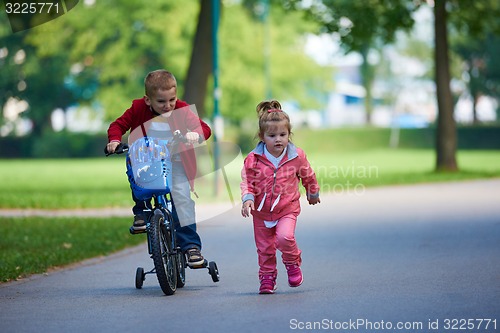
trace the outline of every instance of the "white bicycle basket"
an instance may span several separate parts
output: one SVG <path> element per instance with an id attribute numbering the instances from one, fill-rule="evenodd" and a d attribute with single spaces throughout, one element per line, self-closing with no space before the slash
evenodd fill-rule
<path id="1" fill-rule="evenodd" d="M 129 148 L 129 157 L 132 168 L 135 183 L 142 188 L 156 190 L 168 190 L 172 180 L 172 166 L 170 153 L 167 147 L 168 140 L 149 137 L 142 137 L 134 142 Z"/>

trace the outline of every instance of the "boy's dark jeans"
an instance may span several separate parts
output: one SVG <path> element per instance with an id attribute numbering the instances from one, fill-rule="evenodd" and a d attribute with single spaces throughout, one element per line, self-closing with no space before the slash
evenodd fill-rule
<path id="1" fill-rule="evenodd" d="M 173 210 L 172 214 L 176 231 L 177 238 L 178 244 L 182 251 L 184 252 L 189 249 L 195 247 L 201 250 L 202 246 L 201 241 L 196 229 L 196 224 L 192 224 L 182 227 L 180 225 L 175 208 L 173 205 Z M 152 210 L 151 201 L 141 201 L 135 197 L 132 190 L 132 197 L 135 203 L 134 207 L 132 208 L 134 215 L 140 215 L 144 216 L 144 210 L 147 209 Z"/>

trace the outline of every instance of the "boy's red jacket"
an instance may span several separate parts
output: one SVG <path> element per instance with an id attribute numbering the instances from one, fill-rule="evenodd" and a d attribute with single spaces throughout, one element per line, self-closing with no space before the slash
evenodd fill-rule
<path id="1" fill-rule="evenodd" d="M 130 132 L 144 124 L 157 116 L 145 102 L 144 98 L 133 100 L 132 106 L 123 113 L 124 114 L 110 124 L 108 131 L 108 142 L 121 141 L 123 135 L 130 130 Z M 177 100 L 175 109 L 167 120 L 172 131 L 179 130 L 185 135 L 188 131 L 197 133 L 205 140 L 211 136 L 211 128 L 193 112 L 188 108 L 189 104 L 181 100 Z M 191 188 L 193 190 L 197 169 L 195 153 L 193 149 L 189 149 L 189 147 L 181 146 L 180 151 L 181 157 L 186 174 L 190 182 Z"/>

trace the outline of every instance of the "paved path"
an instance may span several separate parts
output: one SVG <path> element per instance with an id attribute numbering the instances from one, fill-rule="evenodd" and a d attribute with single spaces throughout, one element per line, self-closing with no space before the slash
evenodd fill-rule
<path id="1" fill-rule="evenodd" d="M 458 332 L 446 328 L 446 319 L 496 319 L 496 332 L 500 330 L 500 180 L 393 187 L 370 189 L 362 194 L 323 197 L 321 205 L 304 207 L 297 230 L 297 237 L 303 252 L 305 282 L 300 288 L 287 287 L 286 274 L 281 266 L 278 279 L 279 289 L 276 295 L 258 295 L 257 267 L 250 220 L 241 218 L 237 208 L 200 225 L 205 256 L 218 262 L 221 273 L 221 282 L 214 284 L 205 270 L 188 270 L 187 285 L 173 296 L 163 296 L 154 276 L 148 275 L 143 290 L 134 289 L 134 274 L 137 266 L 150 268 L 152 264 L 144 244 L 105 258 L 94 259 L 67 269 L 0 286 L 0 332 L 281 332 L 304 331 L 308 328 L 337 332 Z M 495 332 L 492 322 L 487 331 L 483 320 L 481 328 L 466 332 Z M 413 327 L 401 330 L 398 325 Z M 470 321 L 477 328 L 479 321 Z"/>

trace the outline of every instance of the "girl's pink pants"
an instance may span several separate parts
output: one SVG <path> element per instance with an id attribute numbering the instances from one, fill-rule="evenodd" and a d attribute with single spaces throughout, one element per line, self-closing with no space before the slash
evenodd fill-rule
<path id="1" fill-rule="evenodd" d="M 258 255 L 259 271 L 259 278 L 265 275 L 277 276 L 277 269 L 276 250 L 278 249 L 282 254 L 282 260 L 285 265 L 292 264 L 301 265 L 301 251 L 298 247 L 295 238 L 295 230 L 297 218 L 296 214 L 289 214 L 280 219 L 275 227 L 267 228 L 263 220 L 253 217 L 255 241 Z"/>

